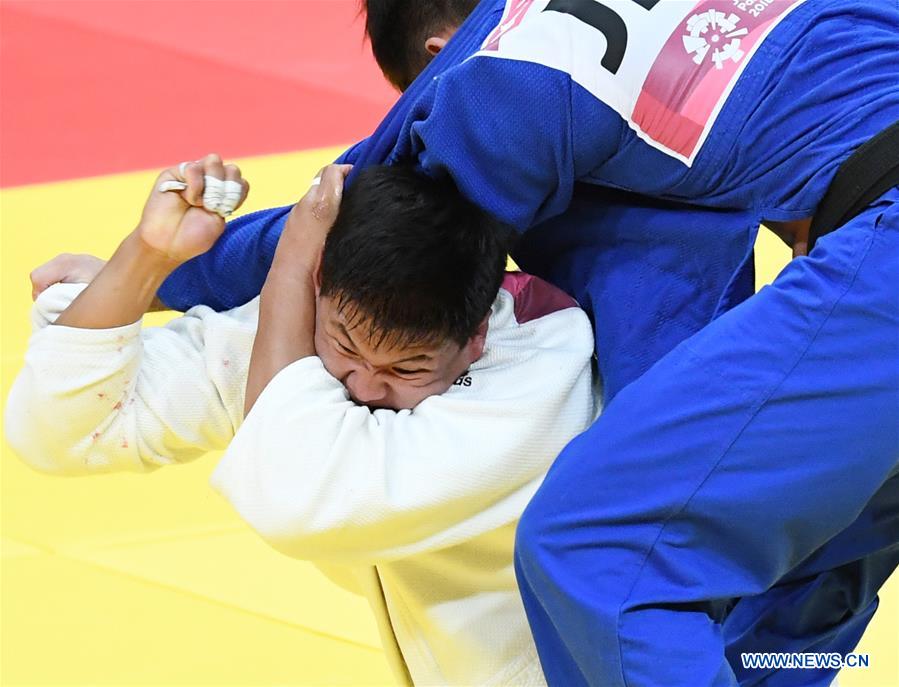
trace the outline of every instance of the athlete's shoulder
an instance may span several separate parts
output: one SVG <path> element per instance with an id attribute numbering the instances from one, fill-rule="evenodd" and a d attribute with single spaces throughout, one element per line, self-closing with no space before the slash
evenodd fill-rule
<path id="1" fill-rule="evenodd" d="M 505 276 L 490 319 L 488 333 L 488 342 L 498 346 L 509 346 L 516 351 L 514 358 L 526 349 L 543 352 L 556 351 L 566 355 L 581 354 L 588 358 L 592 356 L 593 346 L 593 333 L 589 318 L 574 298 L 555 286 L 535 276 L 521 272 L 509 272 Z"/>
<path id="2" fill-rule="evenodd" d="M 505 276 L 501 288 L 512 297 L 514 318 L 519 325 L 534 321 L 560 311 L 579 307 L 576 301 L 562 290 L 535 276 L 521 272 L 508 272 Z"/>
<path id="3" fill-rule="evenodd" d="M 454 387 L 466 387 L 489 398 L 496 394 L 504 398 L 510 389 L 516 390 L 536 399 L 569 388 L 571 381 L 582 376 L 589 381 L 594 344 L 593 331 L 588 317 L 571 296 L 540 278 L 521 272 L 508 272 L 505 277 L 491 311 L 488 325 L 484 353 L 458 381 Z"/>

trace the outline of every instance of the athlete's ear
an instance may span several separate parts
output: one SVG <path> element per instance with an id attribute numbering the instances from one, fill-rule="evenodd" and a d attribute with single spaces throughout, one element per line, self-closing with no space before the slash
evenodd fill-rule
<path id="1" fill-rule="evenodd" d="M 312 272 L 313 285 L 316 299 L 319 297 L 321 289 L 322 277 L 321 278 L 322 266 L 322 261 L 323 251 L 320 252 L 315 266 Z"/>
<path id="2" fill-rule="evenodd" d="M 459 28 L 459 26 L 451 24 L 442 29 L 440 32 L 427 38 L 424 44 L 425 49 L 432 57 L 437 55 L 445 46 Z"/>
<path id="3" fill-rule="evenodd" d="M 432 56 L 436 56 L 445 46 L 448 41 L 442 36 L 431 36 L 426 39 L 424 46 L 426 51 Z"/>

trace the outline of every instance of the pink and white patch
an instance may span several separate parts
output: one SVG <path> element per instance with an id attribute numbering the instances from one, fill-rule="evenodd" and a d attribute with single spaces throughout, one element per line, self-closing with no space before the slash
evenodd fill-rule
<path id="1" fill-rule="evenodd" d="M 789 11 L 799 4 L 798 0 L 760 0 L 756 2 L 737 2 L 733 0 L 705 0 L 696 4 L 681 27 L 670 35 L 654 62 L 645 80 L 631 116 L 632 123 L 654 141 L 689 161 L 694 158 L 743 69 L 768 34 Z"/>

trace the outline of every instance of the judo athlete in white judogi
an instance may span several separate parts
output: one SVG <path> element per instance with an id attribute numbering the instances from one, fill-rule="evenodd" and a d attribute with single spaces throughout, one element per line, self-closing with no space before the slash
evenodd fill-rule
<path id="1" fill-rule="evenodd" d="M 181 262 L 208 249 L 222 232 L 224 216 L 247 195 L 238 169 L 211 157 L 164 172 L 157 181 L 139 225 L 95 276 L 60 268 L 61 258 L 33 275 L 37 283 L 55 268 L 57 281 L 90 281 L 89 285 L 59 282 L 40 292 L 33 311 L 35 330 L 7 407 L 6 427 L 10 444 L 34 469 L 66 475 L 151 470 L 226 448 L 211 483 L 264 539 L 287 555 L 316 562 L 327 574 L 367 596 L 378 621 L 387 654 L 400 680 L 411 684 L 542 685 L 544 681 L 514 577 L 513 538 L 518 518 L 560 449 L 590 424 L 595 414 L 591 367 L 593 340 L 589 320 L 570 298 L 546 283 L 522 274 L 504 274 L 506 239 L 493 220 L 462 199 L 448 182 L 433 182 L 400 168 L 367 169 L 341 197 L 346 168 L 330 167 L 293 211 L 261 297 L 225 313 L 199 306 L 161 328 L 142 328 L 141 320 L 163 278 Z M 204 176 L 229 181 L 210 197 Z"/>

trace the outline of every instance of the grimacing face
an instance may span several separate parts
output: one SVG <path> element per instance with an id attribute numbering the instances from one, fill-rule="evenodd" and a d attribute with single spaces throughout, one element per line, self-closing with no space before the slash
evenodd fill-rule
<path id="1" fill-rule="evenodd" d="M 463 347 L 454 341 L 448 340 L 435 344 L 394 346 L 386 344 L 376 346 L 368 339 L 369 327 L 366 321 L 347 317 L 346 309 L 341 313 L 333 298 L 318 296 L 316 303 L 315 349 L 326 370 L 344 385 L 354 402 L 374 409 L 383 408 L 395 410 L 412 409 L 427 397 L 444 393 L 483 353 L 487 324 L 486 318 L 476 334 Z"/>

